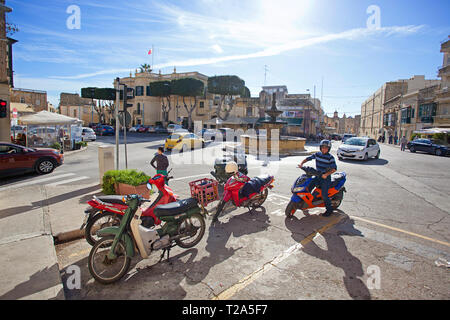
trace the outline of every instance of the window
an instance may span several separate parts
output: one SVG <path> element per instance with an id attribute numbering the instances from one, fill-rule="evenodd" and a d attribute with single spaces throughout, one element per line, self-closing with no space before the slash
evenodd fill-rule
<path id="1" fill-rule="evenodd" d="M 136 96 L 143 96 L 144 94 L 144 87 L 142 86 L 137 86 L 136 89 Z"/>
<path id="2" fill-rule="evenodd" d="M 248 117 L 252 117 L 252 107 L 247 107 L 246 110 L 246 116 Z"/>
<path id="3" fill-rule="evenodd" d="M 15 148 L 11 146 L 5 145 L 0 145 L 0 154 L 11 154 L 18 153 L 18 149 Z"/>
<path id="4" fill-rule="evenodd" d="M 433 117 L 436 116 L 436 107 L 437 107 L 436 103 L 431 103 L 429 104 L 424 104 L 419 106 L 419 113 L 418 117 L 420 118 L 421 122 L 433 122 Z"/>
<path id="5" fill-rule="evenodd" d="M 202 101 L 200 101 L 199 106 L 199 108 L 204 108 L 204 102 Z"/>
<path id="6" fill-rule="evenodd" d="M 150 86 L 147 86 L 146 89 L 146 96 L 151 96 Z"/>
<path id="7" fill-rule="evenodd" d="M 140 115 L 141 113 L 141 107 L 139 102 L 137 105 L 137 114 Z"/>
<path id="8" fill-rule="evenodd" d="M 20 98 L 20 103 L 25 103 L 25 98 L 23 97 Z"/>
<path id="9" fill-rule="evenodd" d="M 39 106 L 40 106 L 40 99 L 37 99 L 36 101 L 36 105 Z"/>

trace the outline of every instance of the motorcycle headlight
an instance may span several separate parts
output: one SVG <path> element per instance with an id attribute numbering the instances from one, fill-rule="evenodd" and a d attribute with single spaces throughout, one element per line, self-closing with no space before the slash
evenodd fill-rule
<path id="1" fill-rule="evenodd" d="M 293 188 L 292 189 L 292 193 L 294 193 L 303 192 L 305 189 L 305 187 L 295 187 Z"/>

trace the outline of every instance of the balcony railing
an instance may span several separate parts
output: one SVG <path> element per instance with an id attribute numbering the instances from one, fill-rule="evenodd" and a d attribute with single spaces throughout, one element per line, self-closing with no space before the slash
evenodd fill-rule
<path id="1" fill-rule="evenodd" d="M 434 121 L 434 120 L 433 116 L 424 116 L 426 117 L 421 117 L 420 120 L 422 123 L 433 123 Z"/>
<path id="2" fill-rule="evenodd" d="M 448 66 L 443 66 L 438 69 L 439 76 L 441 76 L 445 74 L 450 73 L 450 65 L 446 65 Z"/>

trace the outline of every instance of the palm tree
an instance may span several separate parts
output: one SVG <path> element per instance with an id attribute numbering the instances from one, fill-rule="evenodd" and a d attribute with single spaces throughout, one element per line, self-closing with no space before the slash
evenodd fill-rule
<path id="1" fill-rule="evenodd" d="M 147 64 L 142 64 L 140 67 L 140 72 L 151 72 L 152 70 L 151 71 L 151 66 Z"/>

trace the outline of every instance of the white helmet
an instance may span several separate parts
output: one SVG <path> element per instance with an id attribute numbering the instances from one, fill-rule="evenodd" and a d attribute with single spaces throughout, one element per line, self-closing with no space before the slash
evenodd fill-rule
<path id="1" fill-rule="evenodd" d="M 238 171 L 238 166 L 236 162 L 232 161 L 232 162 L 227 163 L 225 167 L 225 169 L 226 173 L 233 174 L 237 173 Z"/>

